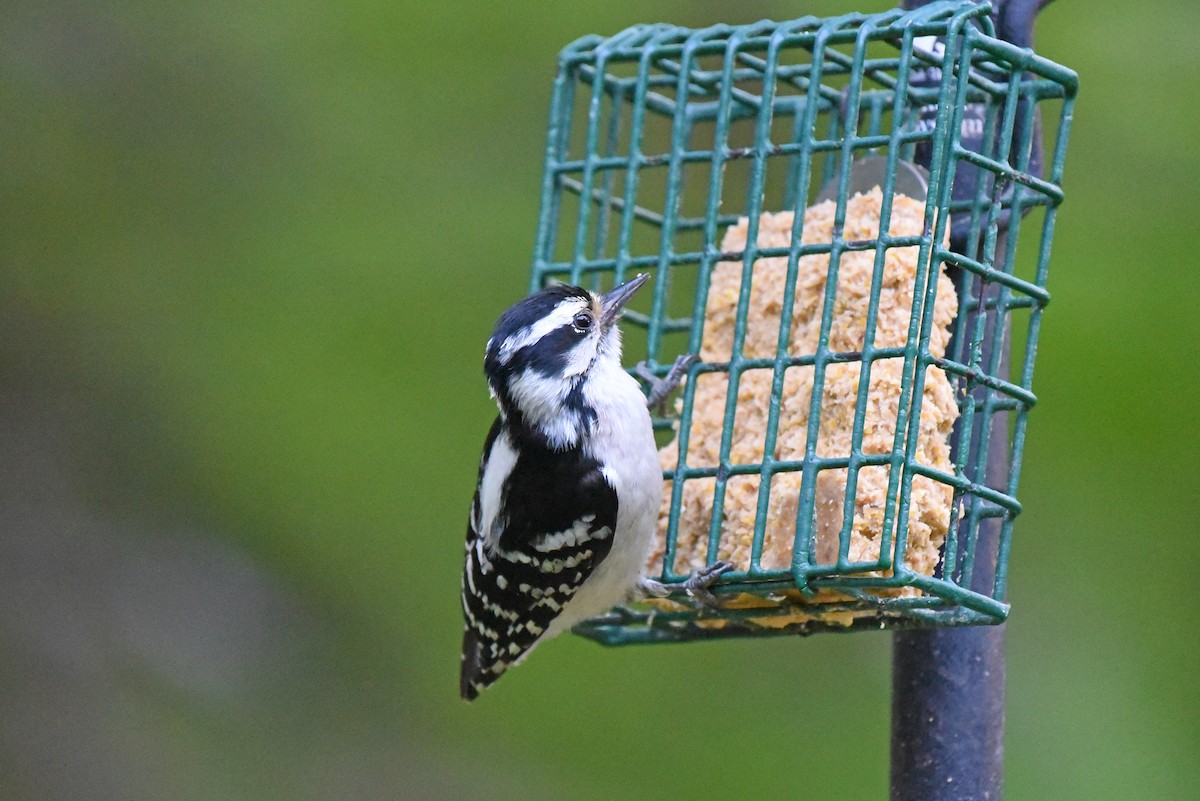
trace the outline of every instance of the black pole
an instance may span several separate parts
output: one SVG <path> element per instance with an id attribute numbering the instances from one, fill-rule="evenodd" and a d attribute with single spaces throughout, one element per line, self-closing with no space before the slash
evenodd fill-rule
<path id="1" fill-rule="evenodd" d="M 1004 626 L 953 630 L 917 630 L 897 633 L 894 640 L 891 763 L 891 801 L 998 801 L 1002 798 L 1005 684 Z"/>
<path id="2" fill-rule="evenodd" d="M 894 634 L 890 801 L 998 801 L 1002 798 L 1005 709 L 1005 626 L 1000 625 L 974 628 L 901 631 Z M 997 35 L 1019 46 L 1031 47 L 1034 17 L 1050 0 L 993 0 Z M 994 584 L 1000 521 L 992 517 L 979 522 L 972 589 L 990 595 Z M 1007 414 L 997 413 L 988 433 L 987 485 L 1005 487 L 1009 466 Z M 975 192 L 975 176 L 961 164 L 953 191 L 956 198 L 970 198 Z M 1006 327 L 1000 339 L 999 375 L 1007 377 L 1009 340 L 1006 320 L 998 322 Z M 964 218 L 951 227 L 952 243 L 961 253 L 967 232 Z M 1035 130 L 1030 172 L 1039 173 L 1041 167 L 1040 128 Z M 993 263 L 1003 263 L 1006 219 L 1001 219 Z M 990 343 L 996 321 L 989 319 L 983 342 Z M 978 448 L 970 436 L 955 443 L 955 447 Z M 904 0 L 904 8 L 919 7 L 930 0 Z M 983 364 L 994 357 L 984 346 Z M 981 294 L 992 295 L 997 287 L 985 287 Z M 955 275 L 955 281 L 971 280 L 969 276 Z M 969 321 L 966 330 L 974 330 L 973 321 Z"/>
<path id="3" fill-rule="evenodd" d="M 998 801 L 1002 798 L 1005 709 L 1005 625 L 972 628 L 899 631 L 894 635 L 893 662 L 891 763 L 891 801 Z M 990 595 L 994 584 L 1000 521 L 993 517 L 979 522 L 972 589 Z M 999 413 L 991 420 L 986 483 L 1003 487 L 1008 471 L 1007 415 Z M 1000 375 L 1008 375 L 1008 331 L 1001 337 Z M 1003 249 L 998 242 L 996 261 L 1003 260 Z M 972 442 L 959 440 L 958 447 L 972 447 Z M 984 342 L 991 341 L 990 330 L 985 330 Z"/>

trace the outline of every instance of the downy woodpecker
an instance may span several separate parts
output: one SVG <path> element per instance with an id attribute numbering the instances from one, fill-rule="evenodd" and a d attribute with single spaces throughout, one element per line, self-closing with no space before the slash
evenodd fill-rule
<path id="1" fill-rule="evenodd" d="M 500 411 L 486 439 L 467 528 L 461 599 L 465 618 L 460 684 L 461 697 L 470 701 L 540 642 L 628 599 L 636 589 L 662 594 L 663 586 L 642 577 L 656 531 L 663 483 L 647 402 L 637 381 L 621 367 L 621 336 L 617 322 L 626 303 L 649 277 L 640 275 L 602 296 L 567 284 L 546 287 L 514 305 L 500 317 L 486 348 L 484 372 Z M 651 397 L 661 399 L 678 381 L 692 357 L 682 357 Z M 700 594 L 729 566 L 719 563 L 684 585 Z"/>

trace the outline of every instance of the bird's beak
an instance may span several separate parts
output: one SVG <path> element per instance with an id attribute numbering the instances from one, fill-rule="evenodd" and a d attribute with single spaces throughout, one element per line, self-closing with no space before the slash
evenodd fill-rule
<path id="1" fill-rule="evenodd" d="M 640 288 L 650 280 L 650 274 L 641 274 L 636 277 L 617 287 L 602 296 L 600 324 L 602 329 L 606 330 L 617 321 L 625 305 Z"/>

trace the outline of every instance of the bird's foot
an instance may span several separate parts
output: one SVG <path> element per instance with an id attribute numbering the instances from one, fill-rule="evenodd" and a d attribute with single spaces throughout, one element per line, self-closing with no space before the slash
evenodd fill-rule
<path id="1" fill-rule="evenodd" d="M 667 597 L 673 591 L 681 587 L 691 596 L 707 606 L 717 607 L 717 597 L 710 591 L 710 587 L 717 582 L 721 575 L 735 567 L 732 563 L 725 561 L 718 561 L 700 570 L 693 571 L 686 581 L 678 585 L 665 584 L 654 579 L 644 577 L 640 579 L 638 588 L 643 597 Z"/>
<path id="2" fill-rule="evenodd" d="M 692 573 L 684 585 L 688 593 L 706 606 L 715 608 L 718 604 L 716 596 L 710 591 L 710 587 L 717 582 L 721 575 L 735 568 L 731 562 L 720 560 Z"/>
<path id="3" fill-rule="evenodd" d="M 650 369 L 645 361 L 639 362 L 634 368 L 636 375 L 650 385 L 650 391 L 646 400 L 647 407 L 661 412 L 667 397 L 678 388 L 690 365 L 698 359 L 694 354 L 685 354 L 678 357 L 666 375 L 661 379 L 657 378 Z"/>

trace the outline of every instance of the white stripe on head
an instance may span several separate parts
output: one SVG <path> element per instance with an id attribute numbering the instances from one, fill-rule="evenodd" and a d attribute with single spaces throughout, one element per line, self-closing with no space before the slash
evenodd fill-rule
<path id="1" fill-rule="evenodd" d="M 510 336 L 500 345 L 498 356 L 501 363 L 507 363 L 517 351 L 538 341 L 555 330 L 571 323 L 574 316 L 581 310 L 589 308 L 590 304 L 583 298 L 572 296 L 561 300 L 551 312 L 535 322 Z"/>
<path id="2" fill-rule="evenodd" d="M 595 358 L 597 341 L 593 332 L 569 350 L 566 356 L 566 361 L 561 370 L 562 378 L 573 378 L 581 375 L 588 370 Z"/>
<path id="3" fill-rule="evenodd" d="M 508 385 L 508 390 L 515 404 L 529 423 L 537 427 L 555 447 L 566 447 L 577 442 L 582 432 L 583 422 L 578 413 L 564 408 L 567 394 L 572 390 L 572 384 L 558 376 L 547 376 L 529 367 L 512 378 Z"/>

